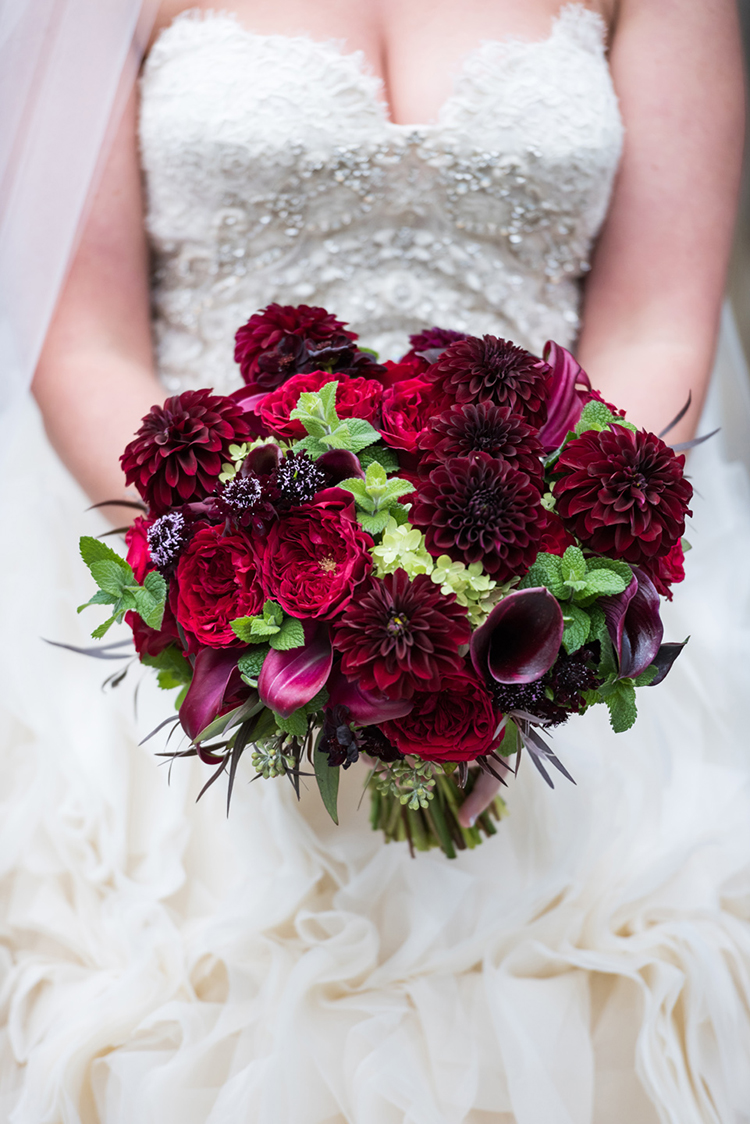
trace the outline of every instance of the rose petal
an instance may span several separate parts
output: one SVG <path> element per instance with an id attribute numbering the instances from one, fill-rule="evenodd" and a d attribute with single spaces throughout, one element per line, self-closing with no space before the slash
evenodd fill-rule
<path id="1" fill-rule="evenodd" d="M 487 620 L 472 636 L 470 648 L 473 665 L 479 675 L 506 684 L 534 682 L 547 672 L 559 654 L 564 626 L 562 612 L 558 602 L 546 588 L 538 587 L 510 593 L 494 608 Z"/>
<path id="2" fill-rule="evenodd" d="M 258 683 L 258 690 L 262 702 L 285 718 L 310 701 L 324 686 L 331 670 L 333 655 L 327 624 L 306 619 L 303 623 L 305 638 L 304 647 L 283 651 L 270 650 L 264 661 Z"/>

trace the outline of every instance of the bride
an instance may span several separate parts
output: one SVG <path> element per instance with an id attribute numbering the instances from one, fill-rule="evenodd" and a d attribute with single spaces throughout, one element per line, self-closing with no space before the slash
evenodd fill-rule
<path id="1" fill-rule="evenodd" d="M 732 382 L 732 327 L 728 320 L 703 425 L 723 417 L 724 433 L 691 455 L 696 497 L 687 580 L 666 613 L 670 639 L 693 638 L 665 685 L 644 700 L 636 729 L 616 738 L 596 712 L 555 733 L 555 747 L 579 782 L 552 792 L 522 768 L 497 837 L 455 861 L 385 845 L 369 829 L 356 770 L 346 773 L 339 829 L 325 822 L 314 792 L 297 803 L 289 785 L 237 783 L 229 821 L 216 785 L 197 806 L 201 766 L 179 761 L 169 779 L 142 738 L 170 709 L 144 679 L 135 719 L 128 689 L 101 696 L 101 667 L 40 644 L 40 635 L 87 642 L 74 610 L 91 593 L 74 551 L 78 533 L 103 531 L 87 502 L 125 496 L 117 456 L 152 403 L 188 387 L 240 385 L 231 350 L 236 327 L 267 303 L 326 305 L 388 359 L 406 350 L 408 334 L 433 325 L 505 336 L 539 353 L 547 337 L 574 347 L 596 386 L 640 425 L 659 431 L 692 393 L 692 404 L 673 440 L 690 438 L 698 425 L 714 356 L 739 172 L 742 118 L 739 36 L 731 0 L 603 0 L 562 5 L 556 0 L 377 1 L 241 0 L 220 10 L 162 2 L 139 85 L 124 114 L 39 361 L 33 387 L 47 437 L 28 403 L 7 451 L 1 516 L 15 546 L 4 551 L 0 609 L 9 637 L 0 659 L 4 799 L 2 865 L 4 1015 L 0 1084 L 4 1118 L 16 1124 L 107 1122 L 394 1124 L 732 1124 L 750 1120 L 750 783 L 742 704 L 749 648 L 750 497 L 731 442 L 742 430 L 742 382 Z"/>

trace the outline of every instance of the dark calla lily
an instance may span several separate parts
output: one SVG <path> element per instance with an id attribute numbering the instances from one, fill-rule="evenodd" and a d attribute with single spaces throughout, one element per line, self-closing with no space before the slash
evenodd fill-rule
<path id="1" fill-rule="evenodd" d="M 333 655 L 328 626 L 325 622 L 309 620 L 302 622 L 305 636 L 304 647 L 283 651 L 270 650 L 264 661 L 258 683 L 258 691 L 262 702 L 285 718 L 313 699 L 325 684 L 331 670 Z"/>
<path id="2" fill-rule="evenodd" d="M 329 693 L 329 707 L 344 706 L 348 708 L 351 721 L 357 725 L 366 726 L 404 717 L 412 711 L 414 703 L 412 699 L 390 699 L 378 693 L 362 689 L 358 684 L 347 679 L 337 665 L 332 673 L 327 685 Z"/>
<path id="3" fill-rule="evenodd" d="M 335 485 L 346 479 L 355 478 L 364 478 L 365 474 L 357 457 L 352 453 L 343 449 L 334 449 L 322 454 L 316 461 L 316 464 L 325 471 L 331 481 L 331 485 Z"/>
<path id="4" fill-rule="evenodd" d="M 236 390 L 227 395 L 238 404 L 244 412 L 246 420 L 255 436 L 262 437 L 269 436 L 269 431 L 259 414 L 260 406 L 268 391 L 260 393 L 251 390 L 246 385 Z"/>
<path id="5" fill-rule="evenodd" d="M 477 673 L 484 679 L 492 679 L 501 684 L 532 683 L 546 673 L 555 661 L 559 652 L 564 626 L 562 612 L 558 602 L 546 588 L 539 587 L 512 592 L 502 599 L 492 611 L 484 625 L 474 632 L 470 646 L 472 662 Z"/>
<path id="6" fill-rule="evenodd" d="M 652 662 L 658 669 L 657 674 L 649 685 L 652 686 L 657 685 L 663 681 L 671 669 L 675 661 L 682 651 L 688 641 L 678 643 L 669 643 L 661 644 L 657 653 Z"/>
<path id="7" fill-rule="evenodd" d="M 280 447 L 274 443 L 258 446 L 250 452 L 243 463 L 243 471 L 253 473 L 259 477 L 270 475 L 279 465 L 284 458 Z"/>
<path id="8" fill-rule="evenodd" d="M 192 680 L 179 711 L 180 723 L 187 734 L 193 741 L 221 712 L 225 694 L 242 652 L 236 648 L 232 649 L 205 649 L 199 651 L 195 660 Z"/>
<path id="9" fill-rule="evenodd" d="M 578 385 L 590 390 L 591 384 L 586 374 L 570 352 L 552 341 L 548 341 L 545 346 L 543 357 L 552 370 L 547 406 L 547 421 L 540 431 L 539 438 L 545 450 L 549 452 L 559 447 L 569 430 L 572 430 L 578 421 L 583 407 L 583 401 L 577 390 Z"/>
<path id="10" fill-rule="evenodd" d="M 659 613 L 660 605 L 659 595 L 651 581 L 644 572 L 634 569 L 632 582 L 623 593 L 616 596 L 602 598 L 598 603 L 604 611 L 609 634 L 617 654 L 620 678 L 636 678 L 655 660 L 663 640 L 663 627 Z"/>

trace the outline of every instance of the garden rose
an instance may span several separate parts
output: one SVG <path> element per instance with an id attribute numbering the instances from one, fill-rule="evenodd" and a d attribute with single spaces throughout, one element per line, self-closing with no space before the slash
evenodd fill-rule
<path id="1" fill-rule="evenodd" d="M 350 495 L 337 487 L 321 491 L 314 502 L 294 508 L 270 529 L 263 558 L 263 582 L 270 596 L 276 599 L 286 612 L 298 618 L 333 618 L 349 603 L 357 588 L 370 574 L 372 561 L 369 551 L 374 542 L 357 524 L 354 504 Z"/>
<path id="2" fill-rule="evenodd" d="M 153 520 L 138 516 L 128 529 L 125 535 L 125 540 L 127 548 L 126 560 L 131 567 L 137 582 L 141 585 L 147 573 L 157 568 L 151 557 L 148 540 L 148 529 L 153 524 Z"/>
<path id="3" fill-rule="evenodd" d="M 278 388 L 267 395 L 259 407 L 260 417 L 269 430 L 281 437 L 291 441 L 302 438 L 307 434 L 300 421 L 290 418 L 290 413 L 296 408 L 301 393 L 318 391 L 329 382 L 337 381 L 336 410 L 340 418 L 356 417 L 371 421 L 377 416 L 383 391 L 379 382 L 359 377 L 351 378 L 325 371 L 316 371 L 309 374 L 295 375 Z"/>
<path id="4" fill-rule="evenodd" d="M 197 531 L 180 558 L 170 595 L 177 620 L 189 638 L 194 638 L 197 645 L 215 648 L 241 645 L 230 625 L 231 620 L 246 615 L 255 615 L 261 611 L 265 598 L 260 576 L 260 563 L 252 542 L 240 534 L 222 535 L 220 527 L 204 527 Z"/>
<path id="5" fill-rule="evenodd" d="M 440 691 L 434 692 L 418 692 L 413 696 L 414 708 L 405 717 L 388 721 L 382 725 L 382 730 L 391 742 L 404 754 L 414 754 L 426 760 L 443 761 L 470 761 L 489 752 L 499 744 L 502 736 L 495 734 L 500 718 L 493 706 L 489 693 L 473 674 L 462 669 L 442 676 Z"/>
<path id="6" fill-rule="evenodd" d="M 382 402 L 382 422 L 380 428 L 384 441 L 390 446 L 410 452 L 416 452 L 418 445 L 418 440 L 429 419 L 434 413 L 434 386 L 421 378 L 412 378 L 397 383 L 384 391 Z"/>

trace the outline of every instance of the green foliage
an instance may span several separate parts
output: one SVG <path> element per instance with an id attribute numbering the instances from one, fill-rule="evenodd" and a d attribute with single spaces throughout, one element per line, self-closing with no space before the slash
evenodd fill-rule
<path id="1" fill-rule="evenodd" d="M 353 496 L 357 510 L 358 519 L 364 530 L 373 535 L 378 535 L 386 529 L 391 519 L 398 525 L 407 523 L 408 511 L 398 502 L 400 498 L 414 491 L 414 487 L 410 482 L 396 477 L 388 478 L 386 470 L 379 462 L 373 461 L 368 466 L 364 480 L 360 478 L 349 478 L 341 482 L 338 486 Z"/>
<path id="2" fill-rule="evenodd" d="M 80 541 L 80 553 L 98 587 L 98 592 L 86 603 L 78 607 L 78 613 L 90 605 L 107 605 L 111 607 L 111 616 L 91 632 L 93 637 L 98 639 L 104 636 L 113 623 L 121 621 L 127 611 L 137 612 L 148 626 L 157 630 L 161 627 L 166 599 L 167 586 L 163 577 L 156 570 L 147 574 L 142 585 L 137 582 L 129 564 L 111 548 L 99 540 L 90 536 L 83 536 Z"/>
<path id="3" fill-rule="evenodd" d="M 334 823 L 338 825 L 337 801 L 339 782 L 340 766 L 330 766 L 328 762 L 328 756 L 320 747 L 320 736 L 313 751 L 313 765 L 318 786 L 323 803 Z"/>
<path id="4" fill-rule="evenodd" d="M 397 473 L 399 468 L 399 463 L 398 456 L 395 450 L 381 443 L 368 446 L 358 456 L 362 468 L 365 472 L 373 462 L 379 463 L 385 470 L 389 474 Z"/>
<path id="5" fill-rule="evenodd" d="M 246 644 L 268 644 L 276 650 L 285 651 L 300 647 L 304 644 L 304 631 L 300 621 L 285 614 L 277 602 L 269 600 L 264 603 L 262 614 L 238 618 L 230 622 L 235 635 Z"/>
<path id="6" fill-rule="evenodd" d="M 357 453 L 381 440 L 380 434 L 369 422 L 358 418 L 339 419 L 335 406 L 338 382 L 334 381 L 324 385 L 318 392 L 302 392 L 295 408 L 291 412 L 290 417 L 300 421 L 308 435 L 294 445 L 294 452 L 306 451 L 313 460 L 332 449 L 342 449 Z"/>
<path id="7" fill-rule="evenodd" d="M 328 693 L 324 687 L 315 697 L 302 707 L 293 712 L 290 716 L 285 718 L 274 712 L 277 727 L 280 732 L 288 734 L 301 740 L 305 737 L 308 731 L 309 721 L 315 714 L 323 708 L 328 700 Z"/>
<path id="8" fill-rule="evenodd" d="M 567 653 L 571 654 L 579 649 L 588 641 L 591 630 L 591 619 L 588 612 L 572 603 L 567 603 L 563 608 L 563 615 L 564 629 L 562 642 Z"/>
<path id="9" fill-rule="evenodd" d="M 614 415 L 604 403 L 593 399 L 585 405 L 575 429 L 575 436 L 579 437 L 585 432 L 590 430 L 603 431 L 613 424 L 632 430 L 637 429 L 633 424 L 618 416 Z"/>
<path id="10" fill-rule="evenodd" d="M 658 673 L 659 669 L 656 665 L 652 664 L 647 667 L 634 681 L 635 687 L 641 687 L 650 685 Z"/>
<path id="11" fill-rule="evenodd" d="M 241 657 L 237 664 L 242 678 L 245 683 L 252 687 L 256 687 L 264 661 L 270 649 L 270 645 L 266 644 L 259 644 L 252 651 Z"/>
<path id="12" fill-rule="evenodd" d="M 166 648 L 156 656 L 142 655 L 141 662 L 146 666 L 152 667 L 158 671 L 157 680 L 159 687 L 166 690 L 189 684 L 192 679 L 192 667 L 177 645 L 173 644 Z"/>
<path id="13" fill-rule="evenodd" d="M 598 597 L 615 595 L 623 592 L 632 581 L 632 571 L 626 563 L 603 558 L 586 558 L 578 547 L 572 546 L 567 549 L 562 557 L 545 553 L 540 553 L 521 584 L 520 589 L 544 585 L 560 602 L 572 601 L 581 608 L 589 607 Z"/>
<path id="14" fill-rule="evenodd" d="M 604 701 L 609 709 L 610 723 L 615 733 L 624 732 L 633 726 L 637 717 L 637 708 L 635 694 L 635 687 L 633 681 L 629 679 L 616 680 Z"/>

